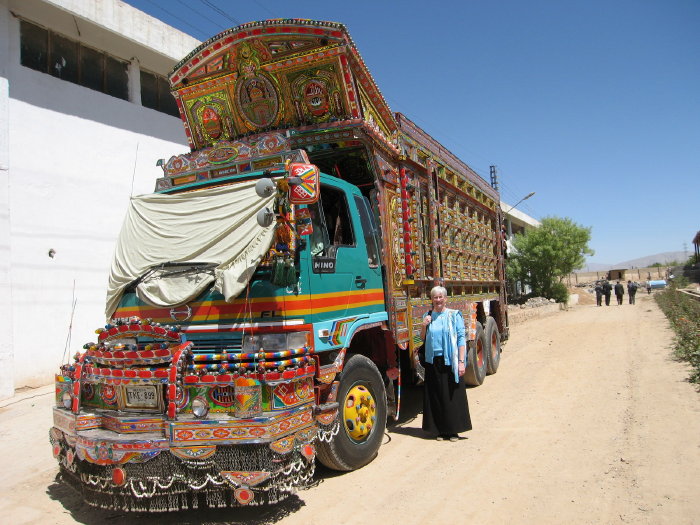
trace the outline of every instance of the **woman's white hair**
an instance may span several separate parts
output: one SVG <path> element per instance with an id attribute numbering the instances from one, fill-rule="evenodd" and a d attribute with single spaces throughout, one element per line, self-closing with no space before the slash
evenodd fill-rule
<path id="1" fill-rule="evenodd" d="M 445 287 L 441 286 L 436 286 L 431 289 L 430 293 L 430 297 L 433 298 L 434 294 L 438 292 L 442 293 L 443 296 L 447 297 L 447 291 Z"/>

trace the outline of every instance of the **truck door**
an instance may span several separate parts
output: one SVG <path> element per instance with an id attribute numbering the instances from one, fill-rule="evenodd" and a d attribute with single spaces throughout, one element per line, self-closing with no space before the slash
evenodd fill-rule
<path id="1" fill-rule="evenodd" d="M 357 190 L 351 192 L 343 188 L 322 184 L 320 202 L 310 206 L 313 230 L 309 240 L 311 260 L 311 308 L 316 321 L 328 320 L 369 313 L 383 310 L 381 271 L 376 239 L 366 201 Z M 336 181 L 349 189 L 355 187 L 338 180 Z"/>

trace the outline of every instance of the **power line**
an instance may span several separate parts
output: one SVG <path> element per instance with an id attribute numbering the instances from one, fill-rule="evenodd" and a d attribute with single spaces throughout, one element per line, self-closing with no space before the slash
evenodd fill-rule
<path id="1" fill-rule="evenodd" d="M 222 31 L 228 28 L 224 26 L 217 21 L 210 18 L 200 11 L 194 9 L 188 4 L 182 0 L 177 0 L 183 7 L 197 14 L 203 18 L 210 22 L 218 29 Z"/>
<path id="2" fill-rule="evenodd" d="M 258 0 L 254 0 L 256 4 L 264 10 L 268 12 L 274 18 L 282 18 L 275 13 L 274 13 L 260 2 Z"/>
<path id="3" fill-rule="evenodd" d="M 225 18 L 232 22 L 237 26 L 242 24 L 242 22 L 235 18 L 231 16 L 227 13 L 214 4 L 209 0 L 200 0 L 200 2 L 209 7 Z"/>
<path id="4" fill-rule="evenodd" d="M 151 0 L 147 0 L 145 1 L 161 11 L 165 13 L 169 16 L 187 26 L 195 30 L 197 33 L 206 34 L 207 32 L 198 27 L 191 24 L 186 20 L 174 14 L 170 11 L 159 5 Z"/>

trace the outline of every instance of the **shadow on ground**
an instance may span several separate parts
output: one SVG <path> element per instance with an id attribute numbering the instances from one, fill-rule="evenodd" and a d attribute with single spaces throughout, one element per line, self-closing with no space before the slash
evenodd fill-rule
<path id="1" fill-rule="evenodd" d="M 399 419 L 395 422 L 390 422 L 387 426 L 387 431 L 390 441 L 390 434 L 400 434 L 422 439 L 431 439 L 431 436 L 421 429 L 414 426 L 407 426 L 407 424 L 414 422 L 418 416 L 422 413 L 423 405 L 423 386 L 402 386 L 401 399 L 401 405 L 399 415 Z"/>
<path id="2" fill-rule="evenodd" d="M 311 485 L 281 502 L 276 504 L 256 506 L 216 509 L 198 509 L 161 513 L 135 513 L 95 508 L 86 504 L 75 490 L 61 481 L 59 475 L 47 489 L 47 493 L 50 498 L 59 502 L 77 523 L 89 525 L 105 524 L 116 525 L 133 525 L 136 521 L 140 525 L 158 525 L 174 523 L 181 525 L 257 525 L 274 524 L 302 508 L 305 504 L 300 497 L 304 491 L 319 485 L 327 477 L 322 469 L 317 469 L 317 473 Z M 339 473 L 327 471 L 331 476 Z"/>

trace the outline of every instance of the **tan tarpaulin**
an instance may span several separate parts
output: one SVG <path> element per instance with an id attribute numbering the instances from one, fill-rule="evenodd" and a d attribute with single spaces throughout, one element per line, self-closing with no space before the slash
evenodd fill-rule
<path id="1" fill-rule="evenodd" d="M 106 301 L 106 318 L 111 318 L 127 285 L 148 272 L 148 278 L 137 285 L 137 293 L 140 299 L 154 306 L 176 306 L 191 300 L 213 282 L 216 289 L 228 300 L 235 298 L 245 287 L 263 256 L 268 252 L 273 240 L 275 225 L 265 228 L 258 225 L 256 215 L 263 207 L 273 208 L 274 197 L 260 198 L 255 191 L 255 181 L 228 186 L 172 195 L 160 194 L 143 195 L 132 198 L 117 243 L 112 263 Z M 187 266 L 171 267 L 149 272 L 153 268 L 167 262 L 182 263 L 212 263 L 198 272 L 183 271 Z"/>

